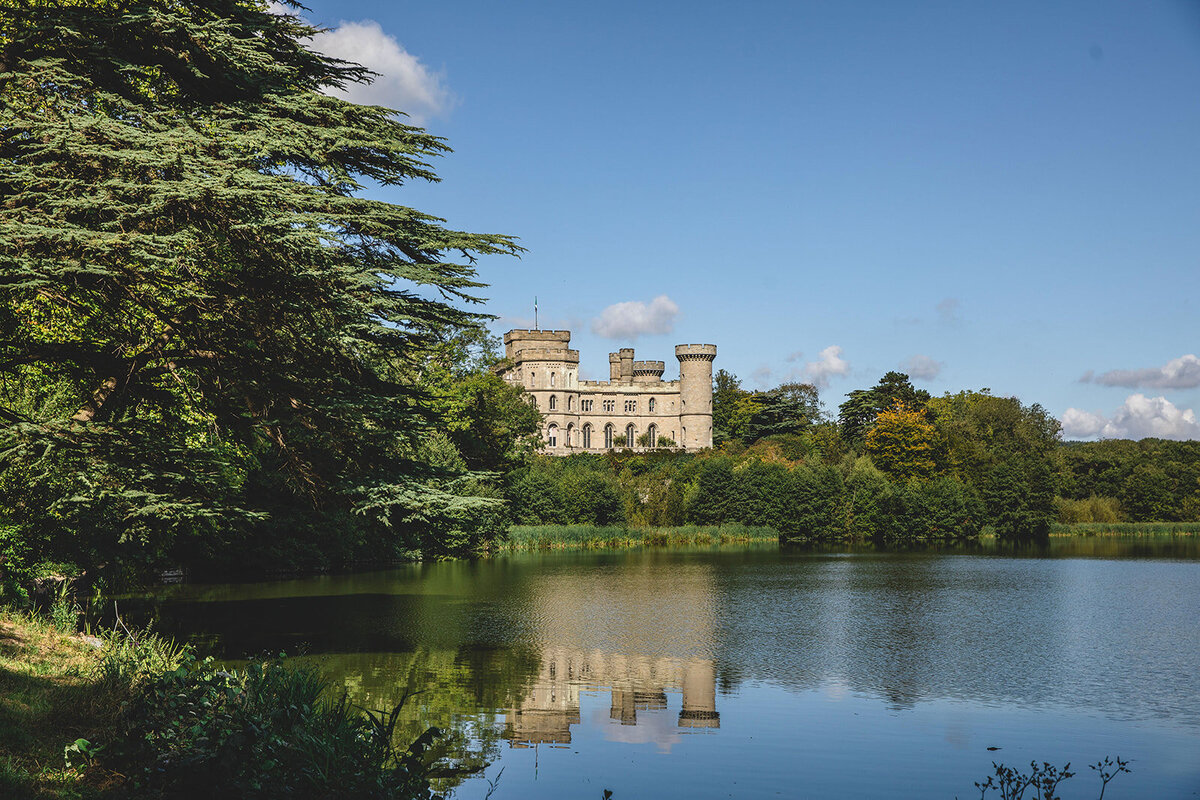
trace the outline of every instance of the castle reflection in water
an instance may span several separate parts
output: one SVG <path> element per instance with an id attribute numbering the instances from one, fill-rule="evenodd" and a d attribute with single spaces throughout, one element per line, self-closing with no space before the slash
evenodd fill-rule
<path id="1" fill-rule="evenodd" d="M 716 679 L 714 662 L 707 659 L 644 658 L 610 654 L 600 651 L 582 652 L 559 648 L 552 648 L 544 652 L 540 671 L 520 704 L 506 713 L 504 736 L 516 747 L 538 744 L 565 744 L 571 742 L 571 726 L 580 722 L 580 693 L 608 688 L 610 695 L 610 717 L 622 725 L 637 725 L 639 711 L 666 711 L 668 704 L 667 691 L 682 693 L 682 706 L 676 723 L 679 728 L 719 728 L 720 716 L 716 708 Z"/>

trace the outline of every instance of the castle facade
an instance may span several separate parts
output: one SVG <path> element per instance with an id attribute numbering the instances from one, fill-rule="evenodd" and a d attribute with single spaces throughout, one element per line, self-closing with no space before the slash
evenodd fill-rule
<path id="1" fill-rule="evenodd" d="M 503 378 L 526 389 L 543 415 L 542 437 L 548 453 L 556 455 L 622 449 L 645 451 L 662 447 L 693 451 L 712 447 L 712 363 L 717 353 L 715 344 L 680 344 L 674 348 L 680 371 L 679 380 L 663 381 L 664 361 L 635 361 L 632 347 L 609 354 L 610 374 L 608 381 L 583 381 L 578 379 L 579 352 L 569 349 L 570 331 L 512 330 L 503 336 L 507 365 L 498 371 Z"/>

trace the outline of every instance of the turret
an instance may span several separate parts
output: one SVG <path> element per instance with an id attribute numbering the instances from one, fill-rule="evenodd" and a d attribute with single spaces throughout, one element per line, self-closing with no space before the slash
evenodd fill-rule
<path id="1" fill-rule="evenodd" d="M 634 348 L 623 348 L 619 350 L 620 364 L 620 380 L 623 382 L 631 382 L 633 379 L 633 372 Z"/>
<path id="2" fill-rule="evenodd" d="M 617 382 L 620 378 L 620 353 L 609 353 L 610 374 L 609 378 L 611 382 Z"/>
<path id="3" fill-rule="evenodd" d="M 635 383 L 653 383 L 661 381 L 661 377 L 665 370 L 665 364 L 661 361 L 633 361 L 632 368 L 633 379 Z"/>
<path id="4" fill-rule="evenodd" d="M 675 347 L 675 353 L 680 365 L 680 401 L 681 445 L 690 450 L 712 447 L 712 364 L 716 355 L 717 346 L 710 344 L 682 344 Z"/>

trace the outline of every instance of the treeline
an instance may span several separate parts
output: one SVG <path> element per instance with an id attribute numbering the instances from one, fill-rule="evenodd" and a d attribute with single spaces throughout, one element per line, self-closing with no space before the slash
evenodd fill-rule
<path id="1" fill-rule="evenodd" d="M 752 419 L 760 406 L 755 392 L 740 396 L 736 378 L 718 372 L 725 385 L 715 400 L 714 419 L 723 444 L 702 454 L 618 454 L 535 459 L 531 466 L 510 475 L 506 492 L 514 518 L 525 524 L 568 523 L 653 525 L 738 523 L 776 528 L 784 538 L 829 541 L 849 540 L 920 541 L 973 537 L 987 530 L 1003 537 L 1044 535 L 1056 518 L 1053 463 L 1059 424 L 1041 408 L 982 392 L 964 392 L 935 399 L 913 387 L 906 376 L 891 372 L 872 389 L 852 393 L 838 422 L 821 419 L 816 402 L 793 406 L 792 432 L 767 435 L 752 442 L 732 436 L 726 420 Z M 730 414 L 727 403 L 738 404 Z"/>
<path id="2" fill-rule="evenodd" d="M 725 453 L 636 455 L 628 452 L 605 455 L 578 455 L 565 458 L 539 457 L 528 467 L 513 473 L 507 494 L 514 520 L 525 525 L 562 524 L 657 526 L 738 524 L 773 528 L 786 538 L 827 541 L 874 539 L 888 541 L 944 539 L 978 535 L 986 517 L 986 504 L 974 488 L 950 477 L 896 485 L 864 457 L 847 457 L 837 464 L 825 464 L 819 455 L 810 462 L 786 458 L 784 451 L 812 450 L 803 436 L 783 435 L 763 441 L 734 457 Z"/>
<path id="3" fill-rule="evenodd" d="M 504 495 L 518 524 L 575 524 L 648 526 L 740 524 L 775 528 L 784 538 L 829 541 L 923 541 L 974 537 L 985 531 L 1003 537 L 1043 536 L 1053 523 L 1200 521 L 1200 443 L 1155 440 L 1061 443 L 1058 422 L 1038 405 L 1025 406 L 1016 399 L 993 396 L 988 390 L 934 396 L 913 386 L 907 375 L 890 371 L 873 387 L 850 392 L 834 420 L 824 416 L 815 387 L 792 383 L 766 391 L 744 391 L 736 377 L 722 369 L 714 378 L 714 450 L 700 454 L 619 452 L 563 458 L 537 457 L 506 477 Z"/>
<path id="4" fill-rule="evenodd" d="M 1157 439 L 1144 439 L 1139 441 L 1113 440 L 1094 442 L 1067 442 L 1060 446 L 1055 458 L 1060 522 L 1200 522 L 1200 441 L 1173 441 Z"/>

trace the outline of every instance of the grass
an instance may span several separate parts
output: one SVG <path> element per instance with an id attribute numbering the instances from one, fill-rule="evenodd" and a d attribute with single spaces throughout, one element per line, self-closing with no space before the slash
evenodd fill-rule
<path id="1" fill-rule="evenodd" d="M 1081 536 L 1090 537 L 1144 537 L 1195 536 L 1200 535 L 1200 523 L 1194 522 L 1184 523 L 1150 522 L 1139 523 L 1127 522 L 1110 523 L 1106 522 L 1089 522 L 1091 523 L 1054 524 L 1049 535 L 1059 537 Z"/>
<path id="2" fill-rule="evenodd" d="M 510 529 L 508 539 L 500 545 L 501 549 L 512 551 L 569 549 L 598 549 L 667 546 L 702 546 L 745 543 L 778 540 L 778 534 L 773 528 L 728 524 L 720 526 L 694 526 L 631 528 L 616 526 L 563 525 L 517 526 Z"/>
<path id="3" fill-rule="evenodd" d="M 0 797 L 27 798 L 77 798 L 94 796 L 105 788 L 102 776 L 89 777 L 82 771 L 65 767 L 64 748 L 79 738 L 87 738 L 111 726 L 119 709 L 119 700 L 99 682 L 100 652 L 79 637 L 68 635 L 47 620 L 0 609 Z"/>

